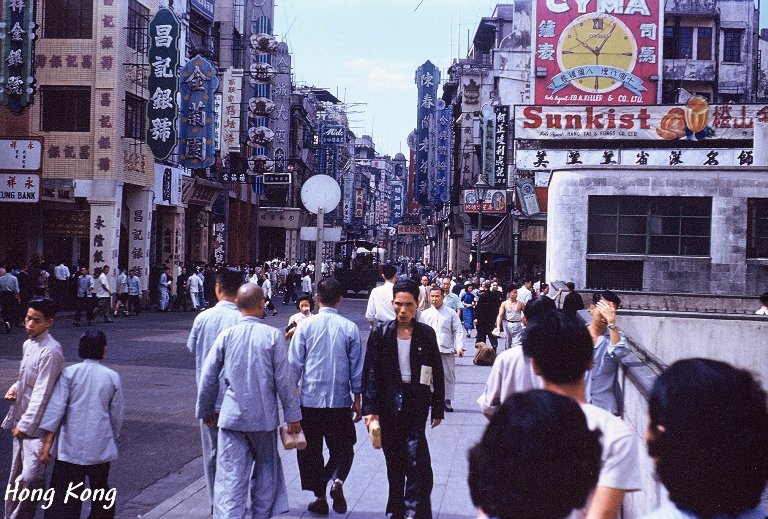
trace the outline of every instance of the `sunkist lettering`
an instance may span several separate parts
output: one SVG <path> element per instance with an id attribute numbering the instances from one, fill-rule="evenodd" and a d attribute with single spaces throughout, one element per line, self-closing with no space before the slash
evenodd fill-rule
<path id="1" fill-rule="evenodd" d="M 648 121 L 651 117 L 646 108 L 640 108 L 634 113 L 625 113 L 617 116 L 615 108 L 599 109 L 590 106 L 584 107 L 584 114 L 570 114 L 548 113 L 542 116 L 543 106 L 528 106 L 523 109 L 523 127 L 535 129 L 543 127 L 549 129 L 633 129 L 637 121 L 640 129 L 652 129 Z"/>
<path id="2" fill-rule="evenodd" d="M 628 0 L 625 5 L 625 0 L 597 0 L 595 10 L 590 12 L 619 14 L 630 15 L 638 13 L 645 16 L 650 16 L 651 14 L 645 0 Z M 558 13 L 563 13 L 568 11 L 572 8 L 568 5 L 568 0 L 546 0 L 546 6 L 551 12 Z M 587 13 L 589 5 L 592 0 L 575 0 L 576 6 L 579 13 Z"/>

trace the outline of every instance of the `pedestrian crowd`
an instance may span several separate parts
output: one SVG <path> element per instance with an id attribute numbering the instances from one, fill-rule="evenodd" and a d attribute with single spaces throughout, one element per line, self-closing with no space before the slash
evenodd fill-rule
<path id="1" fill-rule="evenodd" d="M 194 309 L 214 303 L 195 317 L 186 345 L 195 358 L 197 391 L 195 413 L 199 421 L 205 480 L 214 518 L 245 518 L 265 519 L 288 511 L 289 506 L 278 442 L 304 447 L 296 452 L 302 489 L 314 494 L 306 510 L 317 516 L 348 513 L 344 489 L 355 459 L 356 423 L 364 420 L 374 447 L 382 447 L 389 490 L 384 513 L 395 519 L 432 517 L 433 463 L 425 430 L 438 427 L 453 409 L 456 390 L 456 358 L 465 355 L 464 341 L 475 331 L 476 350 L 490 349 L 493 364 L 477 406 L 490 422 L 480 441 L 470 449 L 468 485 L 479 517 L 493 519 L 532 518 L 619 518 L 625 495 L 643 488 L 640 442 L 621 418 L 623 400 L 619 378 L 620 359 L 630 353 L 617 313 L 622 301 L 613 291 L 596 292 L 587 308 L 572 284 L 552 287 L 526 279 L 502 287 L 497 279 L 454 279 L 429 270 L 399 275 L 395 265 L 381 265 L 383 284 L 370 292 L 365 315 L 371 326 L 365 348 L 357 325 L 338 313 L 345 288 L 331 275 L 314 284 L 308 267 L 267 264 L 252 268 L 223 268 L 190 274 L 184 285 Z M 50 334 L 58 306 L 51 297 L 31 296 L 23 319 L 27 335 L 17 381 L 4 394 L 11 406 L 3 425 L 13 436 L 12 465 L 5 505 L 6 517 L 33 518 L 42 500 L 46 518 L 79 518 L 82 500 L 63 501 L 67 489 L 88 479 L 92 518 L 114 517 L 115 490 L 108 483 L 110 463 L 116 459 L 124 405 L 119 374 L 103 365 L 108 342 L 103 332 L 88 328 L 79 341 L 80 364 L 64 367 L 62 346 Z M 669 491 L 670 504 L 648 515 L 647 519 L 756 519 L 765 515 L 757 507 L 768 477 L 768 411 L 765 393 L 751 373 L 714 360 L 688 359 L 676 362 L 657 378 L 650 395 L 646 444 L 658 477 Z M 293 291 L 281 304 L 296 306 L 286 328 L 270 326 L 264 317 L 277 315 L 277 288 L 293 278 Z M 163 268 L 157 282 L 162 310 L 172 310 L 173 271 Z M 111 287 L 106 283 L 94 294 L 105 318 L 114 316 Z M 76 287 L 86 294 L 109 269 L 105 268 L 96 277 L 82 271 Z M 45 489 L 45 465 L 55 458 L 50 487 Z M 130 306 L 130 271 L 124 280 L 126 297 L 123 304 Z"/>

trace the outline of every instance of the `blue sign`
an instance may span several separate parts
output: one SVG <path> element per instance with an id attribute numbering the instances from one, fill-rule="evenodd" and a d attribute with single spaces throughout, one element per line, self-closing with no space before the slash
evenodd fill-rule
<path id="1" fill-rule="evenodd" d="M 415 184 L 414 189 L 416 201 L 423 206 L 430 205 L 429 180 L 430 167 L 429 158 L 430 148 L 434 145 L 430 140 L 430 116 L 434 115 L 438 100 L 437 93 L 440 77 L 440 71 L 428 60 L 417 69 L 415 79 L 418 90 L 417 123 L 415 134 L 416 139 L 415 168 Z"/>
<path id="2" fill-rule="evenodd" d="M 150 65 L 147 86 L 150 98 L 147 104 L 147 144 L 157 160 L 164 160 L 173 152 L 177 143 L 177 128 L 178 106 L 177 102 L 179 54 L 178 44 L 180 32 L 180 24 L 174 13 L 170 9 L 160 8 L 149 24 L 149 40 L 148 57 Z"/>
<path id="3" fill-rule="evenodd" d="M 432 186 L 431 187 L 431 202 L 434 207 L 441 208 L 444 204 L 449 202 L 450 178 L 450 133 L 452 118 L 452 111 L 450 106 L 436 112 L 436 130 L 434 136 L 434 141 L 431 155 L 434 157 L 434 168 L 435 172 Z"/>
<path id="4" fill-rule="evenodd" d="M 395 225 L 402 223 L 405 206 L 405 200 L 404 187 L 401 181 L 393 181 L 391 184 L 392 188 L 391 209 L 392 224 Z"/>
<path id="5" fill-rule="evenodd" d="M 214 113 L 214 94 L 219 84 L 216 68 L 206 59 L 198 55 L 189 61 L 180 71 L 181 102 L 179 132 L 179 162 L 182 166 L 195 169 L 206 168 L 214 164 L 215 160 L 214 140 L 215 136 Z"/>
<path id="6" fill-rule="evenodd" d="M 205 18 L 212 22 L 214 21 L 214 0 L 191 0 L 191 5 L 192 9 L 196 11 Z"/>
<path id="7" fill-rule="evenodd" d="M 556 93 L 569 85 L 573 81 L 589 77 L 614 79 L 619 81 L 634 94 L 638 95 L 647 90 L 643 85 L 643 81 L 638 77 L 627 71 L 617 67 L 600 65 L 581 66 L 566 70 L 555 76 L 550 84 L 547 88 Z"/>
<path id="8" fill-rule="evenodd" d="M 32 103 L 35 90 L 35 83 L 34 68 L 36 29 L 34 8 L 36 2 L 32 0 L 13 0 L 3 2 L 0 8 L 0 16 L 4 21 L 0 26 L 0 104 L 6 105 L 11 113 L 20 114 L 22 110 Z"/>

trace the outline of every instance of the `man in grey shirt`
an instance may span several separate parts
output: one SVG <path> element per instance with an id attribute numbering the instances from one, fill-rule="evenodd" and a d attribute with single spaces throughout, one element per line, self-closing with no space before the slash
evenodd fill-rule
<path id="1" fill-rule="evenodd" d="M 242 274 L 238 271 L 226 269 L 217 274 L 215 289 L 218 302 L 215 306 L 202 312 L 196 316 L 187 342 L 187 347 L 196 357 L 196 381 L 199 390 L 202 368 L 205 358 L 219 333 L 225 329 L 237 324 L 240 318 L 240 312 L 234 302 L 239 288 L 242 284 Z M 214 424 L 210 426 L 201 421 L 200 427 L 203 455 L 204 471 L 211 507 L 214 507 L 214 483 L 216 471 L 216 462 L 218 427 Z M 215 411 L 220 412 L 223 395 L 224 385 L 221 384 L 215 406 Z"/>
<path id="2" fill-rule="evenodd" d="M 326 515 L 329 510 L 325 496 L 328 480 L 333 481 L 330 492 L 334 511 L 341 514 L 346 513 L 347 505 L 343 492 L 343 486 L 352 466 L 356 436 L 354 423 L 361 419 L 361 388 L 364 357 L 359 329 L 353 322 L 339 315 L 337 308 L 342 299 L 343 287 L 335 278 L 323 278 L 317 285 L 316 300 L 319 306 L 319 313 L 302 321 L 293 336 L 289 350 L 289 361 L 294 377 L 300 384 L 302 425 L 307 441 L 307 448 L 297 452 L 302 488 L 314 492 L 317 499 L 307 507 L 310 512 Z M 329 462 L 323 463 L 323 440 L 329 448 Z"/>
<path id="3" fill-rule="evenodd" d="M 244 517 L 247 503 L 247 488 L 250 481 L 251 510 L 253 519 L 267 519 L 289 510 L 284 476 L 277 446 L 277 431 L 279 424 L 278 397 L 281 403 L 288 431 L 293 434 L 301 432 L 301 415 L 295 382 L 291 374 L 282 332 L 260 322 L 266 301 L 261 288 L 251 282 L 239 288 L 235 302 L 243 315 L 238 324 L 225 330 L 218 336 L 205 359 L 201 373 L 196 415 L 208 425 L 219 425 L 218 450 L 214 489 L 215 517 Z M 223 376 L 225 390 L 220 410 L 216 413 L 216 402 L 220 393 L 220 380 Z"/>

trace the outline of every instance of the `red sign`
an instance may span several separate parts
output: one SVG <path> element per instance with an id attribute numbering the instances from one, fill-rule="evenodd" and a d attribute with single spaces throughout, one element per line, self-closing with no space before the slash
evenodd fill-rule
<path id="1" fill-rule="evenodd" d="M 535 105 L 647 105 L 656 104 L 662 57 L 659 53 L 664 30 L 663 13 L 659 0 L 536 0 L 535 5 L 534 22 L 533 85 Z"/>

